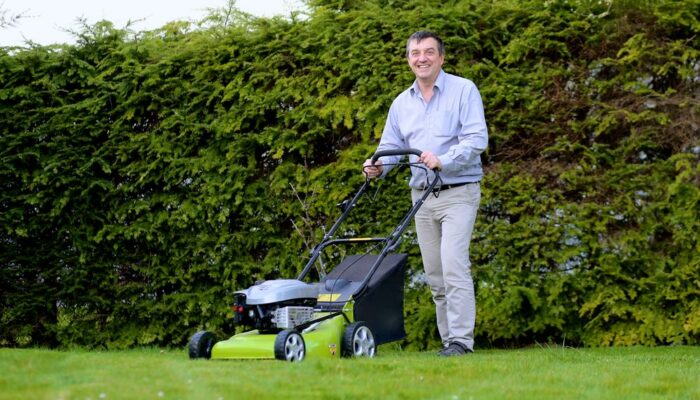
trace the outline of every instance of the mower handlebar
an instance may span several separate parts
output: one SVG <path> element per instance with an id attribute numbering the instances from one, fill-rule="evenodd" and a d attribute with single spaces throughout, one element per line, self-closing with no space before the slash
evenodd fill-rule
<path id="1" fill-rule="evenodd" d="M 423 151 L 413 148 L 408 148 L 406 149 L 395 149 L 378 151 L 372 156 L 371 161 L 372 165 L 381 157 L 385 156 L 404 155 L 413 154 L 420 157 Z"/>

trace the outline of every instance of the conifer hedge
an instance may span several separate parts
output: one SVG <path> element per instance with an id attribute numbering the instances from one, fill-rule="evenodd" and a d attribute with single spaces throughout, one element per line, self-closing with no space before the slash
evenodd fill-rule
<path id="1" fill-rule="evenodd" d="M 415 29 L 438 31 L 446 43 L 445 71 L 473 79 L 484 98 L 491 143 L 482 160 L 486 171 L 482 203 L 471 248 L 477 295 L 477 346 L 509 346 L 551 341 L 577 345 L 698 344 L 700 340 L 700 133 L 700 0 L 504 0 L 482 1 L 308 0 L 308 13 L 257 19 L 230 8 L 214 11 L 200 23 L 173 22 L 155 31 L 137 32 L 104 21 L 84 28 L 74 44 L 0 49 L 0 346 L 74 346 L 121 348 L 138 345 L 180 346 L 198 329 L 227 332 L 230 293 L 261 279 L 297 276 L 310 251 L 340 212 L 335 206 L 361 185 L 360 165 L 375 149 L 391 100 L 414 79 L 404 59 L 405 41 Z M 413 234 L 409 229 L 400 251 L 411 254 L 406 299 L 407 348 L 423 349 L 437 345 L 433 310 Z M 409 199 L 404 178 L 378 183 L 383 196 L 368 205 L 368 211 L 350 224 L 349 231 L 381 233 L 397 224 Z"/>

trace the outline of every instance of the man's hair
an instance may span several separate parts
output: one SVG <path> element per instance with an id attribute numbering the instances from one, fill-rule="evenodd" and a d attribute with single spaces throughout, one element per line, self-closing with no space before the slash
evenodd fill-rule
<path id="1" fill-rule="evenodd" d="M 410 36 L 407 42 L 406 47 L 406 56 L 409 57 L 410 44 L 414 39 L 418 44 L 424 39 L 428 38 L 432 38 L 436 40 L 438 44 L 438 51 L 440 55 L 444 55 L 444 45 L 442 39 L 436 34 L 432 32 L 428 31 L 417 31 Z"/>

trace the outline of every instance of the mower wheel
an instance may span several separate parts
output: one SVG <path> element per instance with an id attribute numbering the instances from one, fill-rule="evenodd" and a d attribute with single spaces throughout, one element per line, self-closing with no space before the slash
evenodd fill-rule
<path id="1" fill-rule="evenodd" d="M 344 357 L 364 357 L 373 358 L 376 354 L 376 346 L 373 334 L 367 324 L 361 321 L 357 321 L 347 326 L 343 334 L 343 338 L 341 355 Z"/>
<path id="2" fill-rule="evenodd" d="M 296 330 L 288 329 L 280 332 L 276 337 L 274 348 L 275 359 L 286 361 L 297 362 L 304 360 L 306 351 L 304 338 Z"/>
<path id="3" fill-rule="evenodd" d="M 212 348 L 215 343 L 215 338 L 214 334 L 208 331 L 199 331 L 193 335 L 189 343 L 189 355 L 190 359 L 196 359 L 200 358 L 211 359 L 211 354 Z"/>

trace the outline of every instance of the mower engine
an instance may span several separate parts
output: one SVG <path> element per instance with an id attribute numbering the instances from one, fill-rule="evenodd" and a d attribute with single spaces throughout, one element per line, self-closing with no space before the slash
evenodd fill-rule
<path id="1" fill-rule="evenodd" d="M 285 329 L 290 329 L 309 321 L 313 318 L 314 310 L 317 300 L 319 289 L 316 285 L 310 284 L 294 279 L 281 279 L 261 282 L 247 289 L 235 292 L 233 308 L 234 312 L 234 323 L 242 325 L 250 326 L 262 332 L 275 332 Z"/>

